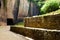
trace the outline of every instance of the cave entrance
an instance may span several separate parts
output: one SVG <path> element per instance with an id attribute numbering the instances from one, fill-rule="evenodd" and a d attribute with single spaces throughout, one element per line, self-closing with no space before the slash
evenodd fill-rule
<path id="1" fill-rule="evenodd" d="M 7 25 L 14 25 L 13 19 L 7 19 Z"/>
<path id="2" fill-rule="evenodd" d="M 1 7 L 1 0 L 0 2 L 0 9 Z"/>

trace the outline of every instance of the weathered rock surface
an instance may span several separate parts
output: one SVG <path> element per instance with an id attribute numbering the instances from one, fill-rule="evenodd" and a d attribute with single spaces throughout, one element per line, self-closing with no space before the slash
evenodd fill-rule
<path id="1" fill-rule="evenodd" d="M 60 40 L 60 30 L 54 30 L 48 29 L 36 28 L 26 27 L 20 28 L 22 27 L 11 27 L 11 31 L 21 34 L 25 36 L 27 36 L 33 38 L 35 40 Z"/>
<path id="2" fill-rule="evenodd" d="M 17 5 L 15 3 L 16 0 L 7 0 L 7 18 L 13 18 L 14 20 L 13 11 L 15 6 L 13 5 Z"/>
<path id="3" fill-rule="evenodd" d="M 7 22 L 6 17 L 6 9 L 3 7 L 5 7 L 3 1 L 5 0 L 0 0 L 0 26 L 4 25 L 3 26 L 5 25 L 6 27 L 7 23 L 5 22 Z"/>

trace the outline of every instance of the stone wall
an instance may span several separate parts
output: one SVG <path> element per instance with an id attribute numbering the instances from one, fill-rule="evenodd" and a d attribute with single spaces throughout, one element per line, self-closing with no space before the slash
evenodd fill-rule
<path id="1" fill-rule="evenodd" d="M 42 16 L 32 17 L 26 17 L 24 20 L 24 26 L 27 27 L 31 27 L 42 28 L 55 29 L 60 29 L 60 14 L 55 14 L 57 15 L 50 15 L 44 16 L 40 15 Z"/>
<path id="2" fill-rule="evenodd" d="M 11 26 L 11 31 L 12 31 L 19 34 L 26 36 L 27 36 L 34 39 L 35 40 L 60 40 L 60 30 L 52 30 L 48 29 L 36 28 L 26 27 L 20 28 L 22 27 L 17 27 L 13 26 L 12 28 Z"/>

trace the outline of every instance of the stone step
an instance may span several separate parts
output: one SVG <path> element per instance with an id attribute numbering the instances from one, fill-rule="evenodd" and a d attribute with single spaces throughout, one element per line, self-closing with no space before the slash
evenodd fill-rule
<path id="1" fill-rule="evenodd" d="M 35 40 L 60 40 L 60 30 L 56 30 L 52 29 L 54 30 L 48 29 L 38 28 L 26 27 L 21 28 L 23 27 L 11 27 L 11 31 L 12 31 L 19 34 L 32 38 Z"/>

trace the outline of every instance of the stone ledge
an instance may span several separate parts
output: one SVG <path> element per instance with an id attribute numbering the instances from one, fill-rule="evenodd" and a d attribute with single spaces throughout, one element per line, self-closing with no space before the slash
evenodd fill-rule
<path id="1" fill-rule="evenodd" d="M 30 17 L 24 18 L 24 26 L 27 27 L 32 27 L 41 28 L 54 29 L 60 29 L 60 14 L 55 14 L 57 15 L 52 15 L 42 16 Z"/>
<path id="2" fill-rule="evenodd" d="M 11 27 L 11 31 L 15 32 L 19 34 L 23 34 L 22 35 L 30 37 L 36 40 L 60 40 L 60 30 L 55 30 L 47 29 L 37 28 L 25 27 L 21 28 L 23 27 Z"/>

